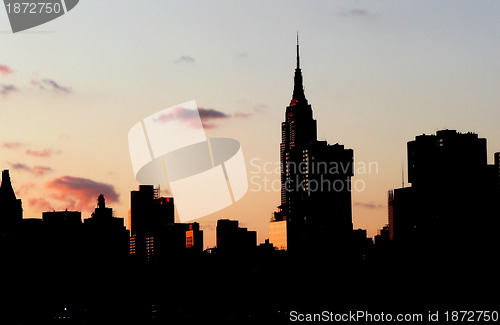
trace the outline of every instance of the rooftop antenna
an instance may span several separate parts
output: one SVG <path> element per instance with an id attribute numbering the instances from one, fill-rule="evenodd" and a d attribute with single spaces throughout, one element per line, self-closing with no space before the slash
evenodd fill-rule
<path id="1" fill-rule="evenodd" d="M 300 69 L 299 51 L 299 34 L 297 30 L 297 39 L 296 43 L 297 53 L 297 69 Z"/>

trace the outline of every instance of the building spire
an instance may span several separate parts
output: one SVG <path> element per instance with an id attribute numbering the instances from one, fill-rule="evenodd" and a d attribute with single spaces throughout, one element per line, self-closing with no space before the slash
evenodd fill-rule
<path id="1" fill-rule="evenodd" d="M 298 31 L 297 34 L 296 52 L 297 65 L 295 70 L 294 83 L 294 88 L 292 96 L 292 99 L 290 103 L 290 106 L 294 106 L 298 103 L 303 104 L 307 104 L 307 100 L 305 97 L 303 84 L 303 80 L 301 71 L 300 66 L 299 47 L 299 44 Z"/>
<path id="2" fill-rule="evenodd" d="M 297 30 L 297 36 L 296 47 L 297 55 L 296 53 L 297 59 L 296 57 L 297 61 L 297 69 L 300 69 L 300 65 L 299 50 L 299 35 Z"/>

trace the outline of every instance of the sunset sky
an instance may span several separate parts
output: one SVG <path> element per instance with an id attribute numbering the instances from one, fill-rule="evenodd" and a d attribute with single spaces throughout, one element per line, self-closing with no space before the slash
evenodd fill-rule
<path id="1" fill-rule="evenodd" d="M 199 107 L 221 112 L 208 121 L 207 136 L 235 138 L 241 142 L 249 176 L 254 177 L 247 194 L 233 206 L 197 220 L 205 232 L 205 247 L 214 246 L 216 220 L 223 218 L 238 219 L 241 225 L 257 232 L 259 244 L 268 238 L 268 222 L 279 201 L 279 176 L 275 168 L 258 171 L 279 161 L 281 123 L 293 89 L 296 31 L 300 33 L 301 64 L 306 95 L 318 124 L 318 138 L 354 149 L 356 168 L 372 162 L 372 170 L 357 169 L 353 181 L 364 185 L 363 191 L 353 191 L 353 222 L 355 228 L 365 228 L 372 237 L 387 223 L 387 191 L 401 186 L 402 166 L 406 164 L 406 143 L 417 135 L 447 128 L 465 132 L 471 131 L 488 140 L 488 162 L 500 148 L 500 1 L 260 1 L 180 1 L 82 0 L 71 12 L 51 22 L 20 33 L 12 34 L 4 6 L 0 11 L 0 168 L 10 170 L 13 185 L 18 197 L 22 199 L 25 218 L 41 218 L 41 212 L 51 209 L 79 209 L 88 218 L 99 194 L 104 193 L 116 216 L 127 218 L 131 190 L 137 189 L 128 151 L 127 134 L 129 129 L 141 119 L 162 109 L 194 99 Z"/>

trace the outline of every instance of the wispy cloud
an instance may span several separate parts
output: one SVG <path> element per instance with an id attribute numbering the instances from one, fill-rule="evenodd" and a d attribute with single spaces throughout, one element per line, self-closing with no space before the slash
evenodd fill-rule
<path id="1" fill-rule="evenodd" d="M 5 75 L 12 74 L 13 72 L 13 71 L 10 67 L 6 65 L 0 64 L 0 74 Z"/>
<path id="2" fill-rule="evenodd" d="M 5 141 L 0 144 L 0 148 L 4 148 L 10 150 L 17 150 L 21 148 L 29 148 L 24 151 L 25 154 L 29 156 L 41 158 L 45 158 L 60 154 L 63 152 L 60 150 L 55 150 L 50 148 L 34 149 L 30 149 L 30 147 L 34 147 L 35 145 L 25 143 L 17 141 Z"/>
<path id="3" fill-rule="evenodd" d="M 240 52 L 236 54 L 235 57 L 237 59 L 243 59 L 247 58 L 248 54 L 245 52 Z"/>
<path id="4" fill-rule="evenodd" d="M 267 105 L 263 104 L 259 104 L 255 106 L 254 106 L 252 110 L 249 112 L 236 112 L 233 116 L 233 117 L 238 118 L 247 118 L 251 117 L 256 114 L 268 112 L 269 108 Z"/>
<path id="5" fill-rule="evenodd" d="M 5 96 L 6 95 L 10 94 L 10 93 L 18 91 L 18 88 L 12 84 L 6 84 L 8 85 L 0 84 L 0 94 Z"/>
<path id="6" fill-rule="evenodd" d="M 231 116 L 226 114 L 226 113 L 209 108 L 200 108 L 202 107 L 198 108 L 198 109 L 200 117 L 203 121 L 204 118 L 205 120 L 212 119 L 227 118 Z"/>
<path id="7" fill-rule="evenodd" d="M 62 85 L 51 79 L 42 79 L 40 80 L 32 80 L 31 83 L 32 85 L 37 87 L 41 90 L 50 90 L 56 92 L 63 93 L 67 93 L 67 94 L 72 92 L 71 88 Z"/>
<path id="8" fill-rule="evenodd" d="M 24 171 L 29 173 L 37 177 L 43 176 L 48 173 L 52 171 L 52 168 L 47 166 L 43 166 L 37 165 L 33 166 L 29 166 L 25 164 L 21 163 L 9 163 L 9 164 L 13 170 L 20 171 Z"/>
<path id="9" fill-rule="evenodd" d="M 189 124 L 193 127 L 200 127 L 197 117 L 199 116 L 204 128 L 208 129 L 217 127 L 216 120 L 221 120 L 233 118 L 247 118 L 252 116 L 256 113 L 261 113 L 267 110 L 267 105 L 258 105 L 250 112 L 237 112 L 232 115 L 227 114 L 219 110 L 208 108 L 198 107 L 198 113 L 194 110 L 181 107 L 174 108 L 171 112 L 160 115 L 156 120 L 160 122 L 165 122 L 173 120 L 179 120 Z"/>
<path id="10" fill-rule="evenodd" d="M 172 120 L 179 120 L 189 124 L 193 127 L 199 127 L 198 116 L 201 120 L 204 128 L 211 128 L 215 127 L 215 123 L 214 125 L 212 120 L 229 118 L 230 116 L 220 111 L 213 109 L 202 108 L 198 108 L 198 111 L 181 107 L 175 107 L 171 112 L 160 115 L 157 120 L 160 122 L 166 122 Z"/>
<path id="11" fill-rule="evenodd" d="M 259 113 L 264 113 L 269 111 L 269 106 L 265 104 L 258 104 L 253 107 L 254 112 Z"/>
<path id="12" fill-rule="evenodd" d="M 89 211 L 94 208 L 97 197 L 102 193 L 105 197 L 107 202 L 117 202 L 119 199 L 119 195 L 113 185 L 99 182 L 90 179 L 70 176 L 64 176 L 57 178 L 55 178 L 45 183 L 46 188 L 52 191 L 52 197 L 65 203 L 67 209 L 76 209 L 80 211 L 85 210 Z"/>
<path id="13" fill-rule="evenodd" d="M 60 151 L 55 151 L 51 149 L 47 148 L 40 150 L 35 150 L 29 149 L 25 151 L 25 154 L 36 157 L 41 157 L 43 158 L 50 157 L 55 154 L 59 154 L 62 152 Z"/>
<path id="14" fill-rule="evenodd" d="M 10 84 L 4 84 L 0 83 L 0 95 L 4 96 L 18 91 L 22 92 L 26 83 L 31 84 L 32 87 L 35 87 L 41 90 L 67 94 L 72 93 L 72 89 L 50 78 L 44 78 L 38 79 L 30 79 L 22 81 L 18 85 Z M 8 65 L 4 64 L 0 64 L 0 75 L 6 76 L 15 73 Z"/>
<path id="15" fill-rule="evenodd" d="M 356 206 L 363 208 L 370 209 L 378 209 L 385 208 L 385 206 L 381 204 L 370 203 L 360 202 L 354 202 L 353 205 Z"/>
<path id="16" fill-rule="evenodd" d="M 195 61 L 195 59 L 193 57 L 189 56 L 182 56 L 180 57 L 174 61 L 177 64 L 188 63 L 188 64 L 196 62 Z"/>
<path id="17" fill-rule="evenodd" d="M 370 12 L 368 10 L 359 8 L 350 9 L 344 8 L 340 8 L 340 10 L 339 15 L 345 17 L 366 16 L 370 15 Z"/>
<path id="18" fill-rule="evenodd" d="M 198 108 L 199 114 L 203 124 L 204 128 L 213 128 L 216 126 L 213 122 L 213 120 L 224 119 L 231 117 L 230 115 L 214 109 Z"/>
<path id="19" fill-rule="evenodd" d="M 236 112 L 233 116 L 233 117 L 238 118 L 247 118 L 252 116 L 254 114 L 252 113 Z"/>
<path id="20" fill-rule="evenodd" d="M 26 146 L 26 144 L 20 142 L 12 141 L 5 141 L 0 145 L 2 148 L 13 149 L 18 149 L 22 147 Z"/>

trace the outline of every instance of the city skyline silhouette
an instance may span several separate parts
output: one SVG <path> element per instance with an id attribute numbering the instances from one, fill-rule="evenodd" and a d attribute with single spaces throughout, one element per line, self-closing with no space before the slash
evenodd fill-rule
<path id="1" fill-rule="evenodd" d="M 118 1 L 78 1 L 63 2 L 57 19 L 13 34 L 11 21 L 44 21 L 47 15 L 14 12 L 19 9 L 59 10 L 59 4 L 39 3 L 35 6 L 9 0 L 0 9 L 0 280 L 0 324 L 211 324 L 229 321 L 255 323 L 294 323 L 311 320 L 340 323 L 455 324 L 467 323 L 492 324 L 500 320 L 498 248 L 500 207 L 500 91 L 500 1 L 430 1 L 367 0 L 351 1 Z"/>
<path id="2" fill-rule="evenodd" d="M 401 166 L 406 164 L 406 143 L 419 134 L 431 134 L 447 128 L 464 133 L 472 131 L 487 139 L 488 153 L 498 151 L 500 135 L 495 123 L 499 118 L 497 109 L 496 34 L 500 27 L 497 20 L 498 4 L 489 2 L 476 5 L 460 0 L 452 6 L 427 2 L 401 3 L 396 1 L 366 2 L 342 6 L 335 3 L 294 3 L 286 6 L 252 2 L 247 5 L 214 3 L 208 7 L 175 3 L 154 3 L 153 10 L 109 0 L 127 12 L 138 10 L 144 14 L 131 21 L 120 11 L 105 14 L 97 4 L 87 4 L 88 11 L 78 7 L 47 25 L 12 35 L 7 18 L 0 20 L 1 29 L 7 32 L 0 62 L 0 104 L 3 114 L 0 148 L 2 169 L 9 169 L 18 183 L 16 190 L 23 197 L 25 217 L 38 218 L 41 210 L 80 210 L 85 219 L 93 211 L 96 193 L 103 193 L 118 216 L 128 219 L 129 200 L 128 192 L 137 187 L 128 158 L 127 139 L 122 137 L 137 121 L 166 107 L 195 98 L 204 111 L 208 137 L 230 136 L 238 139 L 244 147 L 247 167 L 254 158 L 259 168 L 281 160 L 274 144 L 280 143 L 281 130 L 275 127 L 283 121 L 283 105 L 288 104 L 293 87 L 296 31 L 301 33 L 301 67 L 304 72 L 306 92 L 318 123 L 318 139 L 355 149 L 355 162 L 378 163 L 378 173 L 357 174 L 352 181 L 365 181 L 365 190 L 353 192 L 353 227 L 367 229 L 368 236 L 373 237 L 386 222 L 387 190 L 401 185 Z M 239 204 L 198 221 L 205 230 L 207 248 L 215 245 L 215 227 L 218 218 L 231 218 L 236 215 L 245 226 L 258 232 L 258 241 L 263 242 L 268 236 L 268 221 L 280 197 L 279 173 L 260 174 L 261 180 L 267 177 L 278 189 L 272 193 L 259 191 L 256 184 Z M 189 28 L 179 28 L 186 24 L 185 17 L 190 17 Z M 109 21 L 117 22 L 117 29 L 109 28 Z M 254 29 L 255 19 L 263 22 Z M 168 195 L 166 186 L 161 194 Z"/>
<path id="3" fill-rule="evenodd" d="M 162 196 L 159 188 L 147 183 L 130 192 L 129 226 L 125 228 L 125 219 L 115 216 L 103 193 L 95 193 L 96 203 L 90 218 L 82 219 L 81 210 L 41 211 L 42 218 L 23 218 L 22 198 L 16 196 L 9 169 L 3 170 L 0 188 L 0 257 L 5 267 L 6 291 L 13 299 L 0 305 L 5 321 L 39 322 L 87 322 L 117 321 L 126 323 L 201 320 L 261 320 L 290 321 L 297 312 L 317 314 L 320 309 L 342 314 L 350 310 L 396 311 L 406 310 L 427 317 L 433 307 L 443 312 L 466 309 L 496 311 L 498 301 L 490 295 L 498 289 L 496 258 L 500 188 L 500 152 L 493 155 L 494 164 L 488 164 L 487 141 L 474 132 L 462 133 L 446 129 L 431 135 L 418 135 L 408 143 L 408 181 L 412 185 L 389 191 L 387 223 L 372 240 L 365 229 L 353 227 L 351 192 L 347 186 L 355 176 L 353 150 L 337 143 L 333 145 L 317 139 L 316 120 L 305 96 L 297 42 L 296 65 L 292 98 L 285 110 L 285 120 L 281 125 L 281 197 L 269 226 L 286 234 L 286 250 L 282 249 L 282 236 L 257 241 L 257 232 L 241 224 L 237 217 L 217 219 L 215 245 L 206 249 L 203 227 L 197 222 L 181 223 L 175 219 L 175 197 Z M 200 292 L 220 293 L 214 301 L 206 301 Z M 312 188 L 313 184 L 334 184 L 339 180 L 342 187 Z M 340 169 L 320 169 L 331 164 L 345 166 Z M 50 291 L 54 299 L 42 299 Z M 100 184 L 100 188 L 108 190 L 114 187 Z M 111 198 L 121 195 L 113 190 Z M 426 301 L 418 300 L 426 293 Z M 31 299 L 24 300 L 27 292 Z"/>

